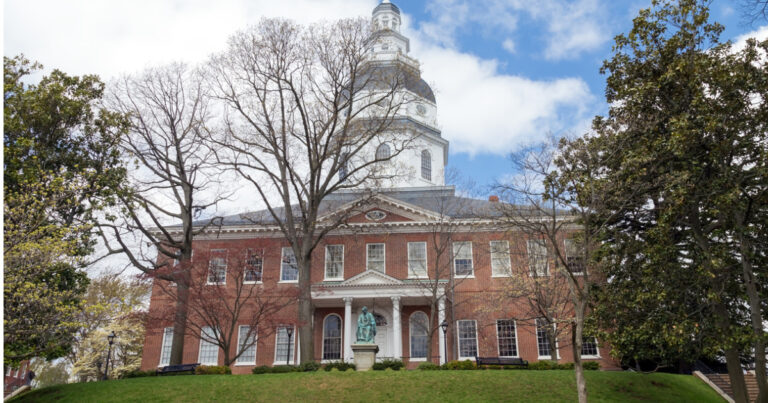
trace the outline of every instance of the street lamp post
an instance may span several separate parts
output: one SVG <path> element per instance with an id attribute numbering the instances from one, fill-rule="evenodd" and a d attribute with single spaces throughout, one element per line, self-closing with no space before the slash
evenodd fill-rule
<path id="1" fill-rule="evenodd" d="M 114 331 L 113 331 L 107 336 L 109 345 L 108 348 L 108 352 L 106 360 L 105 370 L 103 378 L 103 380 L 107 380 L 108 378 L 109 362 L 111 354 L 111 348 L 114 342 L 114 340 L 116 336 Z"/>
<path id="2" fill-rule="evenodd" d="M 448 362 L 447 351 L 447 343 L 448 345 L 447 338 L 447 334 L 448 326 L 449 326 L 446 320 L 445 320 L 441 323 L 440 327 L 441 327 L 444 334 L 444 355 L 446 364 Z"/>
<path id="3" fill-rule="evenodd" d="M 290 365 L 291 342 L 292 332 L 293 334 L 293 328 L 291 327 L 286 327 L 286 332 L 288 336 L 288 346 L 286 360 L 286 365 Z"/>

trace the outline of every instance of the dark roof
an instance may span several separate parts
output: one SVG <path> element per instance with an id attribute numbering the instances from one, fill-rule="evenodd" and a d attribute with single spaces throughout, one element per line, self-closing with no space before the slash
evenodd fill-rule
<path id="1" fill-rule="evenodd" d="M 455 195 L 455 188 L 451 187 L 403 188 L 381 191 L 378 194 L 427 210 L 435 214 L 447 216 L 456 219 L 487 218 L 497 217 L 501 215 L 501 203 Z M 268 225 L 276 224 L 268 209 L 250 212 L 222 217 L 223 219 L 215 225 L 230 226 L 255 224 Z M 321 216 L 337 209 L 344 205 L 361 197 L 361 191 L 346 191 L 330 195 L 321 203 L 319 212 Z M 274 209 L 279 217 L 284 221 L 285 215 L 283 208 Z M 193 225 L 206 225 L 210 220 L 198 220 Z M 298 206 L 294 206 L 294 216 L 298 217 L 300 213 Z"/>
<path id="2" fill-rule="evenodd" d="M 403 87 L 412 92 L 428 100 L 433 103 L 437 103 L 433 91 L 426 81 L 422 79 L 418 71 L 398 63 L 390 63 L 374 65 L 359 78 L 359 82 L 365 83 L 365 86 L 380 86 L 384 88 L 389 88 L 397 80 L 401 80 Z"/>
<path id="3" fill-rule="evenodd" d="M 398 14 L 399 16 L 400 12 L 400 9 L 395 5 L 391 3 L 381 3 L 376 7 L 374 8 L 373 13 L 374 14 L 380 11 L 392 11 Z"/>

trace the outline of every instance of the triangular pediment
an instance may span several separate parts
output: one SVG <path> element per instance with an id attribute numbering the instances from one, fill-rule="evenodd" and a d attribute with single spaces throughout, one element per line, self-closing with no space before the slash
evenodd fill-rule
<path id="1" fill-rule="evenodd" d="M 342 282 L 341 285 L 400 285 L 404 282 L 395 278 L 374 270 L 368 270 Z"/>
<path id="2" fill-rule="evenodd" d="M 375 222 L 380 221 L 384 222 L 429 221 L 437 220 L 441 217 L 434 212 L 402 201 L 394 198 L 383 195 L 376 195 L 362 204 L 357 201 L 350 202 L 319 218 L 320 222 L 340 214 L 350 214 L 347 222 L 354 223 Z M 379 211 L 384 213 L 384 218 L 377 219 L 369 213 Z"/>

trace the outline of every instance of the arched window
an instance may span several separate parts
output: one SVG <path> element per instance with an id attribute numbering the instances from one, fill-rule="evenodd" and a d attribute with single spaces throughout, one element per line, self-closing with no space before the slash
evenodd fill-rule
<path id="1" fill-rule="evenodd" d="M 340 317 L 336 314 L 332 314 L 325 317 L 323 328 L 323 347 L 322 360 L 341 360 L 341 347 L 342 343 L 341 330 L 342 322 Z"/>
<path id="2" fill-rule="evenodd" d="M 421 154 L 421 174 L 422 178 L 431 181 L 431 153 L 427 150 L 423 150 Z"/>
<path id="3" fill-rule="evenodd" d="M 410 339 L 411 359 L 427 358 L 428 328 L 428 320 L 427 316 L 424 312 L 418 311 L 412 314 L 409 321 Z"/>
<path id="4" fill-rule="evenodd" d="M 385 160 L 389 158 L 391 154 L 390 153 L 390 148 L 388 144 L 384 143 L 380 145 L 379 145 L 376 151 L 376 159 L 379 160 Z"/>

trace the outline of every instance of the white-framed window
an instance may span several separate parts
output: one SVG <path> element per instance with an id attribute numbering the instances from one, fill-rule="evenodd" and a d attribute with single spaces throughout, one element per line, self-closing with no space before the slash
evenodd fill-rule
<path id="1" fill-rule="evenodd" d="M 12 368 L 13 367 L 7 366 L 6 368 L 6 372 L 5 376 L 9 377 L 11 376 Z"/>
<path id="2" fill-rule="evenodd" d="M 344 253 L 344 245 L 326 245 L 325 266 L 325 280 L 334 279 L 343 279 Z"/>
<path id="3" fill-rule="evenodd" d="M 423 361 L 427 359 L 428 331 L 429 321 L 427 315 L 421 311 L 417 311 L 411 314 L 409 321 L 410 345 L 410 351 L 411 361 Z"/>
<path id="4" fill-rule="evenodd" d="M 536 319 L 536 325 L 537 345 L 539 358 L 551 358 L 552 354 L 549 341 L 549 335 L 546 329 L 547 324 L 544 319 L 538 318 L 540 319 Z M 552 325 L 557 329 L 556 328 L 556 324 Z M 556 347 L 558 342 L 555 342 Z"/>
<path id="5" fill-rule="evenodd" d="M 24 363 L 21 367 L 20 374 L 20 378 L 24 378 L 25 377 L 25 373 L 27 368 L 27 363 Z"/>
<path id="6" fill-rule="evenodd" d="M 298 270 L 297 261 L 292 247 L 282 247 L 281 269 L 281 273 L 280 282 L 298 282 Z"/>
<path id="7" fill-rule="evenodd" d="M 594 336 L 584 336 L 582 340 L 582 353 L 581 351 L 582 358 L 598 358 L 600 357 L 597 340 Z"/>
<path id="8" fill-rule="evenodd" d="M 159 366 L 165 366 L 169 365 L 173 338 L 173 327 L 166 327 L 164 329 L 161 347 L 161 350 Z"/>
<path id="9" fill-rule="evenodd" d="M 295 328 L 291 326 L 278 326 L 275 339 L 275 364 L 282 365 L 294 362 L 295 347 L 294 349 L 296 333 L 295 332 Z M 288 329 L 292 330 L 289 341 Z"/>
<path id="10" fill-rule="evenodd" d="M 527 240 L 527 247 L 530 275 L 533 277 L 549 276 L 548 254 L 546 240 Z"/>
<path id="11" fill-rule="evenodd" d="M 517 333 L 516 324 L 513 319 L 499 319 L 496 324 L 497 332 L 498 352 L 500 357 L 518 357 L 517 340 Z"/>
<path id="12" fill-rule="evenodd" d="M 423 179 L 431 181 L 432 176 L 431 163 L 431 155 L 429 151 L 425 149 L 421 153 L 421 175 Z"/>
<path id="13" fill-rule="evenodd" d="M 453 252 L 454 269 L 457 276 L 473 276 L 473 266 L 472 243 L 468 241 L 463 242 L 453 242 L 452 246 Z"/>
<path id="14" fill-rule="evenodd" d="M 473 359 L 478 355 L 477 334 L 476 320 L 457 320 L 459 352 L 459 359 Z"/>
<path id="15" fill-rule="evenodd" d="M 244 276 L 244 282 L 246 283 L 253 284 L 262 282 L 263 276 L 263 267 L 264 249 L 248 249 L 245 262 L 246 266 Z"/>
<path id="16" fill-rule="evenodd" d="M 238 365 L 255 365 L 256 361 L 257 330 L 251 331 L 251 327 L 247 325 L 239 325 L 237 350 L 240 354 L 236 361 Z"/>
<path id="17" fill-rule="evenodd" d="M 509 243 L 507 240 L 490 241 L 490 243 L 492 276 L 498 277 L 511 275 L 511 265 Z"/>
<path id="18" fill-rule="evenodd" d="M 378 271 L 382 273 L 386 273 L 386 268 L 385 259 L 386 255 L 384 243 L 375 243 L 373 244 L 367 244 L 367 264 L 366 269 Z"/>
<path id="19" fill-rule="evenodd" d="M 209 268 L 208 273 L 207 284 L 226 284 L 227 259 L 227 249 L 212 249 L 210 252 Z"/>
<path id="20" fill-rule="evenodd" d="M 426 242 L 408 242 L 408 273 L 409 277 L 423 278 L 427 278 L 427 259 Z"/>
<path id="21" fill-rule="evenodd" d="M 322 360 L 340 360 L 342 357 L 341 350 L 342 352 L 342 320 L 340 316 L 335 314 L 330 314 L 325 317 L 323 325 L 323 341 Z"/>
<path id="22" fill-rule="evenodd" d="M 577 275 L 583 275 L 586 267 L 584 260 L 584 256 L 582 253 L 581 246 L 576 240 L 572 239 L 565 239 L 564 244 L 565 246 L 566 260 L 568 267 L 572 274 Z"/>
<path id="23" fill-rule="evenodd" d="M 378 160 L 385 160 L 389 158 L 391 154 L 390 146 L 387 143 L 383 143 L 378 146 L 376 151 L 375 158 Z"/>
<path id="24" fill-rule="evenodd" d="M 213 342 L 217 339 L 213 328 L 206 326 L 201 331 L 199 354 L 198 362 L 203 365 L 218 365 L 218 352 L 219 348 L 218 344 Z"/>

